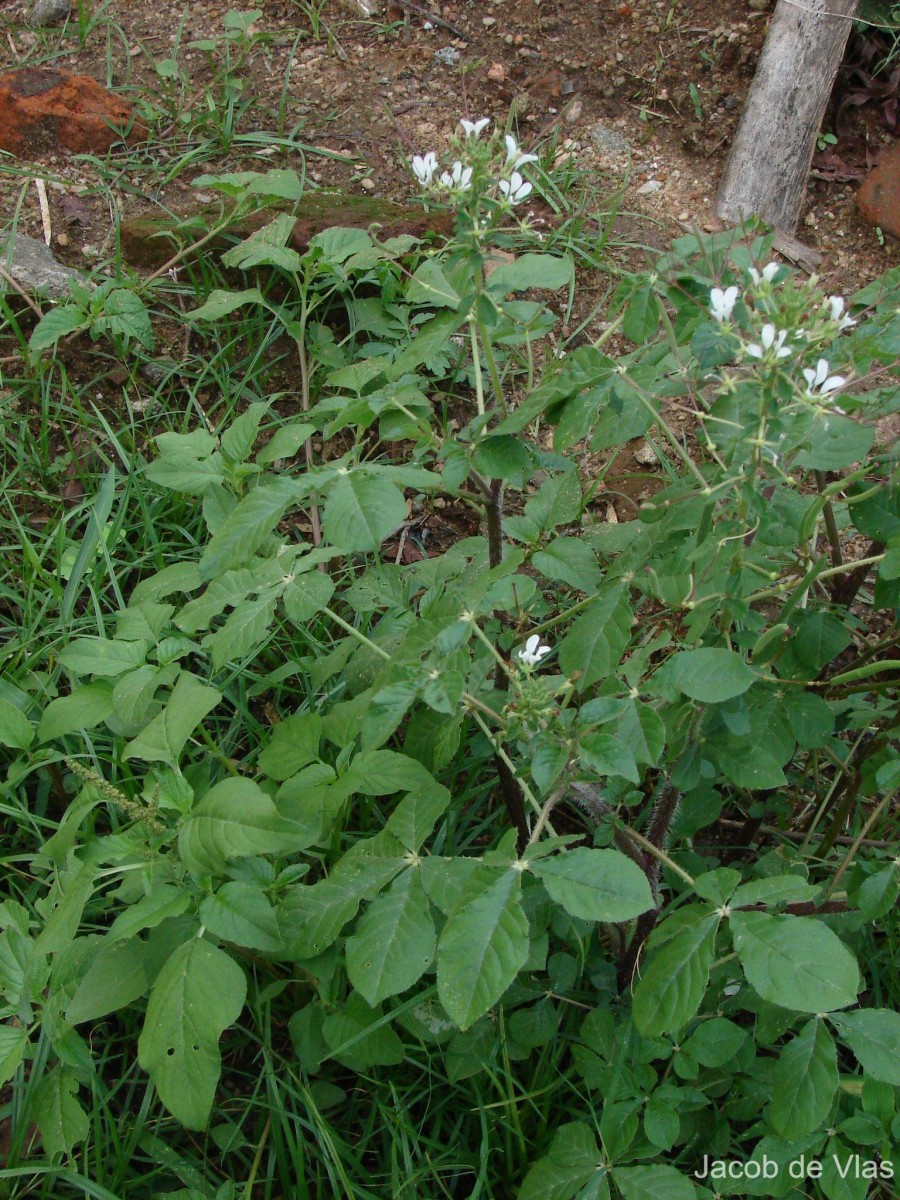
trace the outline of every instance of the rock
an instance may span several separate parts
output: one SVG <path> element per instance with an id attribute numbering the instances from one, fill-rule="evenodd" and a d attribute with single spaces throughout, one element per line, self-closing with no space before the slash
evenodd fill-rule
<path id="1" fill-rule="evenodd" d="M 618 162 L 627 162 L 631 155 L 631 147 L 627 137 L 602 122 L 598 122 L 590 128 L 590 137 L 602 158 Z"/>
<path id="2" fill-rule="evenodd" d="M 123 138 L 130 143 L 146 137 L 146 130 L 134 120 L 134 110 L 131 106 L 90 78 L 48 68 L 27 67 L 0 74 L 0 149 L 20 157 L 33 158 L 61 152 L 102 154 L 112 145 Z"/>
<path id="3" fill-rule="evenodd" d="M 67 20 L 72 6 L 71 0 L 35 0 L 31 12 L 30 22 L 33 26 L 42 27 L 60 24 Z"/>
<path id="4" fill-rule="evenodd" d="M 423 240 L 432 237 L 449 238 L 453 232 L 454 218 L 451 213 L 427 213 L 419 206 L 400 204 L 370 196 L 359 196 L 338 192 L 308 192 L 297 202 L 296 220 L 290 241 L 291 246 L 302 254 L 308 249 L 310 240 L 315 234 L 332 227 L 368 228 L 376 224 L 378 241 L 406 234 Z M 131 218 L 121 225 L 121 242 L 124 258 L 133 266 L 155 268 L 161 266 L 175 253 L 179 245 L 190 245 L 205 235 L 211 223 L 218 219 L 218 208 L 212 207 L 206 211 L 185 216 L 180 221 L 160 215 Z M 214 240 L 209 248 L 223 250 L 272 220 L 275 210 L 267 209 L 236 222 L 227 233 Z"/>
<path id="5" fill-rule="evenodd" d="M 661 190 L 663 186 L 662 181 L 650 179 L 643 184 L 637 189 L 637 195 L 648 195 L 653 194 Z"/>
<path id="6" fill-rule="evenodd" d="M 900 239 L 900 146 L 895 146 L 881 156 L 879 163 L 866 177 L 857 196 L 857 205 L 862 218 L 868 223 Z"/>
<path id="7" fill-rule="evenodd" d="M 27 294 L 35 294 L 54 300 L 64 299 L 69 296 L 71 283 L 85 284 L 89 282 L 81 272 L 58 263 L 44 243 L 17 232 L 0 250 L 0 263 L 6 271 Z M 0 280 L 0 287 L 7 287 L 4 281 Z"/>

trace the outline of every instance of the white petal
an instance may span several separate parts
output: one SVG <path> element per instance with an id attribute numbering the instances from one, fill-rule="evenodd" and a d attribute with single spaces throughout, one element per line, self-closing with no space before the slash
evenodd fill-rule
<path id="1" fill-rule="evenodd" d="M 767 264 L 762 273 L 763 279 L 767 282 L 771 282 L 778 272 L 780 265 L 776 262 L 772 262 Z"/>
<path id="2" fill-rule="evenodd" d="M 757 344 L 749 344 L 746 348 L 746 353 L 750 356 L 756 358 L 762 358 L 764 352 L 762 347 Z"/>
<path id="3" fill-rule="evenodd" d="M 759 271 L 753 267 L 748 268 L 748 273 L 754 285 L 757 286 L 759 285 L 761 277 Z"/>
<path id="4" fill-rule="evenodd" d="M 820 392 L 824 395 L 840 388 L 846 383 L 846 378 L 839 376 L 831 376 L 821 386 Z"/>
<path id="5" fill-rule="evenodd" d="M 767 350 L 771 348 L 775 340 L 775 327 L 771 324 L 765 324 L 761 331 L 761 342 L 763 347 Z"/>

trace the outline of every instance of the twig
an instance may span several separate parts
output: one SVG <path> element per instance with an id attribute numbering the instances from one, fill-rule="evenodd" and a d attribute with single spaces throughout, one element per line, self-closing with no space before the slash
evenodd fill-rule
<path id="1" fill-rule="evenodd" d="M 39 318 L 43 318 L 44 314 L 40 307 L 27 293 L 21 286 L 15 278 L 2 267 L 0 267 L 0 276 L 26 303 Z"/>
<path id="2" fill-rule="evenodd" d="M 456 37 L 466 41 L 472 41 L 471 36 L 465 33 L 435 14 L 413 3 L 409 0 L 391 0 L 391 5 L 413 13 L 436 26 L 447 30 Z"/>

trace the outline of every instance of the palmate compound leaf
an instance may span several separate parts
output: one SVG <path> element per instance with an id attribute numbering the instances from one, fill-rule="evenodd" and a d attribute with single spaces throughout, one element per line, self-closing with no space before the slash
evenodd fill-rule
<path id="1" fill-rule="evenodd" d="M 818 920 L 790 915 L 777 915 L 759 912 L 732 912 L 730 922 L 735 948 L 748 982 L 762 998 L 787 1009 L 812 1013 L 830 1012 L 855 1003 L 860 984 L 858 965 L 853 955 L 832 930 Z"/>
<path id="2" fill-rule="evenodd" d="M 485 866 L 473 873 L 445 926 L 438 947 L 437 985 L 439 998 L 449 1016 L 464 1030 L 491 1008 L 510 985 L 527 960 L 529 950 L 528 922 L 520 903 L 521 871 L 513 867 L 503 869 Z"/>
<path id="3" fill-rule="evenodd" d="M 396 878 L 391 886 L 369 905 L 346 944 L 347 970 L 351 983 L 373 1009 L 386 997 L 405 991 L 415 983 L 430 965 L 434 956 L 436 937 L 429 901 L 423 888 L 419 871 L 411 867 Z"/>
<path id="4" fill-rule="evenodd" d="M 680 1029 L 696 1012 L 705 993 L 715 952 L 715 939 L 719 921 L 718 913 L 706 914 L 681 930 L 661 947 L 650 959 L 634 992 L 634 1020 L 639 1031 L 646 1036 L 653 1037 Z"/>
<path id="5" fill-rule="evenodd" d="M 822 1020 L 812 1019 L 782 1050 L 771 1076 L 772 1096 L 767 1115 L 772 1126 L 779 1135 L 787 1139 L 794 1139 L 814 1131 L 828 1117 L 839 1082 L 834 1041 Z"/>
<path id="6" fill-rule="evenodd" d="M 551 898 L 574 916 L 595 921 L 618 922 L 630 920 L 653 907 L 654 901 L 646 875 L 633 861 L 618 850 L 582 848 L 531 863 L 531 871 L 541 879 Z"/>
<path id="7" fill-rule="evenodd" d="M 562 1126 L 556 1134 L 547 1154 L 532 1165 L 526 1176 L 518 1195 L 518 1200 L 573 1200 L 602 1167 L 602 1161 L 593 1130 L 586 1122 L 572 1122 Z"/>
<path id="8" fill-rule="evenodd" d="M 150 1075 L 165 1106 L 187 1128 L 201 1130 L 206 1126 L 222 1067 L 218 1044 L 222 1032 L 236 1021 L 243 1007 L 246 993 L 246 981 L 243 971 L 226 953 L 200 938 L 194 938 L 176 949 L 165 962 L 153 986 L 138 1047 L 139 1063 Z"/>

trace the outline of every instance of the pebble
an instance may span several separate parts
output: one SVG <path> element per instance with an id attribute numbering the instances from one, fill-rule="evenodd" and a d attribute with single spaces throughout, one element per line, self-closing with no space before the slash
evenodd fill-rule
<path id="1" fill-rule="evenodd" d="M 376 186 L 375 181 L 368 176 L 360 181 L 360 185 L 362 189 L 368 192 L 373 192 Z"/>

